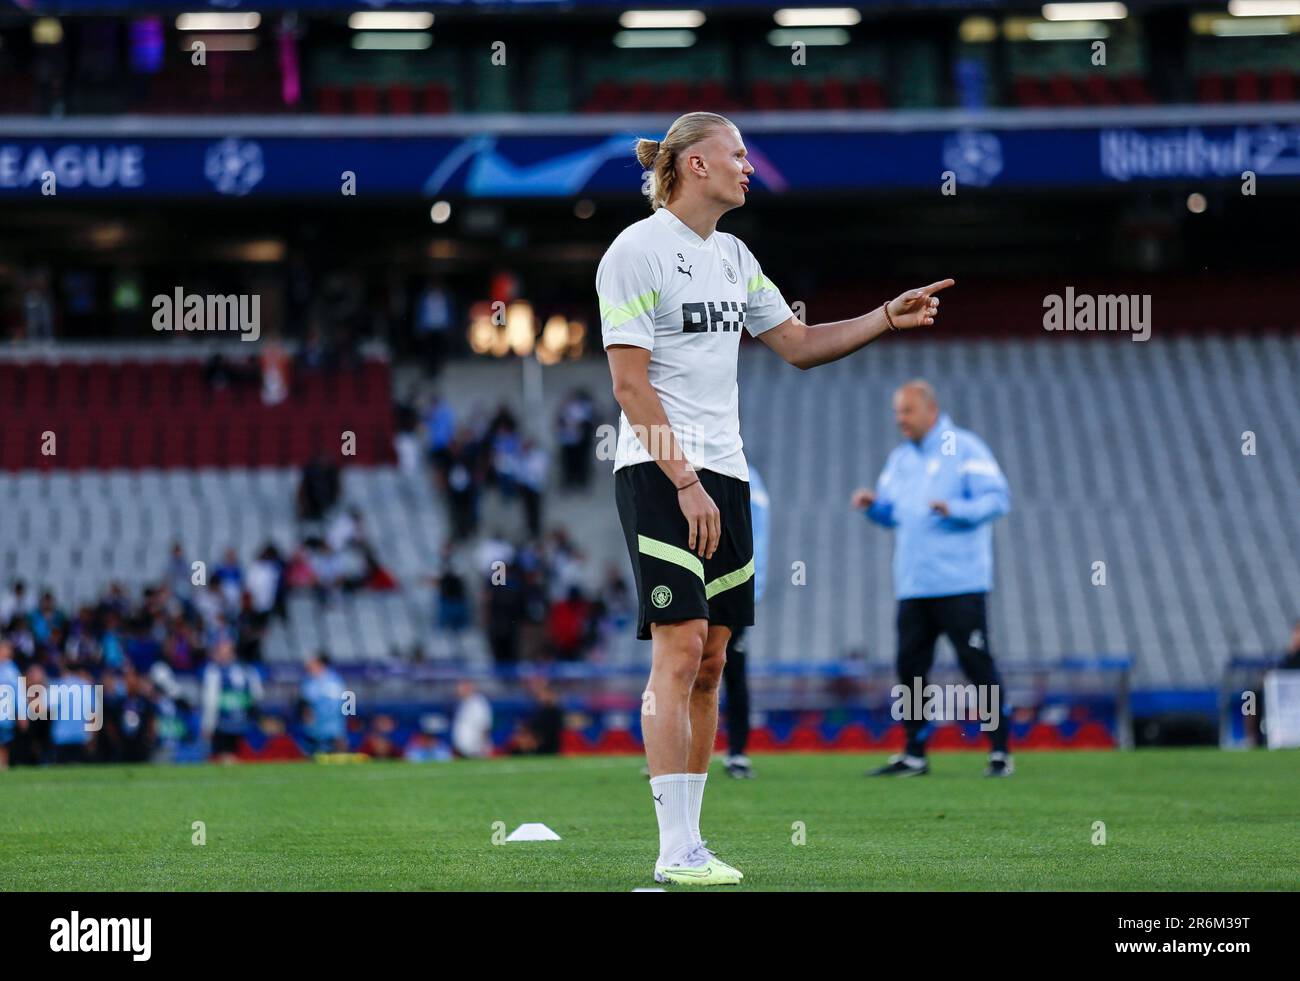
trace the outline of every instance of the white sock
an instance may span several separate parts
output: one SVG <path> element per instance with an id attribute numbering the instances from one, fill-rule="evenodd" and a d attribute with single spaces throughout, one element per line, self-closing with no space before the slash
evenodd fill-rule
<path id="1" fill-rule="evenodd" d="M 687 780 L 690 798 L 690 830 L 692 837 L 692 842 L 697 844 L 702 841 L 700 829 L 700 819 L 703 795 L 708 774 L 707 773 L 689 773 L 685 775 Z"/>
<path id="2" fill-rule="evenodd" d="M 692 839 L 690 774 L 680 773 L 657 776 L 649 780 L 657 817 L 660 835 L 659 865 L 666 866 L 680 862 L 694 843 Z"/>

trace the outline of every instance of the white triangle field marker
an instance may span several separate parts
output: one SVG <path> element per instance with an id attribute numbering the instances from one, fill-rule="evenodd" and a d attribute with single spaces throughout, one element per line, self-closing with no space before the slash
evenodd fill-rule
<path id="1" fill-rule="evenodd" d="M 523 823 L 507 837 L 506 842 L 529 841 L 554 841 L 561 840 L 559 836 L 543 823 Z"/>

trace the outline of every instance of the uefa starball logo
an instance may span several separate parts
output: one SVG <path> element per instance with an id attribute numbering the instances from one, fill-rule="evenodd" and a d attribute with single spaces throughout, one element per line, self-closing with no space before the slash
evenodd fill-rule
<path id="1" fill-rule="evenodd" d="M 261 144 L 232 137 L 228 137 L 209 147 L 205 155 L 204 174 L 219 194 L 234 196 L 244 196 L 254 189 L 266 174 Z"/>
<path id="2" fill-rule="evenodd" d="M 978 187 L 988 186 L 999 176 L 1003 168 L 1003 156 L 1001 142 L 995 133 L 982 131 L 964 130 L 949 136 L 943 141 L 942 158 L 945 169 L 952 171 L 960 183 Z"/>

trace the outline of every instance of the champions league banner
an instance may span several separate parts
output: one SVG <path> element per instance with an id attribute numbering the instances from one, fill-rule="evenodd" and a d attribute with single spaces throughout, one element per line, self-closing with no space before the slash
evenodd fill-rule
<path id="1" fill-rule="evenodd" d="M 357 195 L 499 198 L 568 197 L 580 194 L 625 193 L 638 189 L 642 173 L 631 152 L 635 134 L 365 137 L 259 136 L 232 129 L 228 135 L 8 137 L 0 120 L 0 198 L 36 196 L 273 198 L 337 194 L 350 179 Z M 758 187 L 770 193 L 927 189 L 947 183 L 963 188 L 1123 187 L 1155 182 L 1240 182 L 1249 171 L 1259 180 L 1300 180 L 1300 123 L 1250 125 L 972 129 L 933 131 L 745 132 Z"/>

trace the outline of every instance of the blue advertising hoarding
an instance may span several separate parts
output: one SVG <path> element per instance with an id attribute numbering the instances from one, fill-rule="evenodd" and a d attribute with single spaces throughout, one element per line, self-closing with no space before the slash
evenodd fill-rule
<path id="1" fill-rule="evenodd" d="M 399 136 L 264 135 L 228 120 L 229 130 L 166 136 L 123 134 L 7 135 L 0 119 L 0 198 L 47 195 L 52 182 L 58 196 L 209 197 L 221 198 L 317 196 L 337 194 L 350 173 L 358 194 L 502 198 L 556 197 L 636 191 L 642 175 L 632 153 L 634 130 L 542 135 L 457 133 Z M 1088 126 L 1055 129 L 970 127 L 924 131 L 744 131 L 759 189 L 773 194 L 935 188 L 950 172 L 959 187 L 1006 189 L 1124 186 L 1161 181 L 1239 181 L 1248 170 L 1260 180 L 1300 180 L 1300 121 L 1230 125 Z"/>

